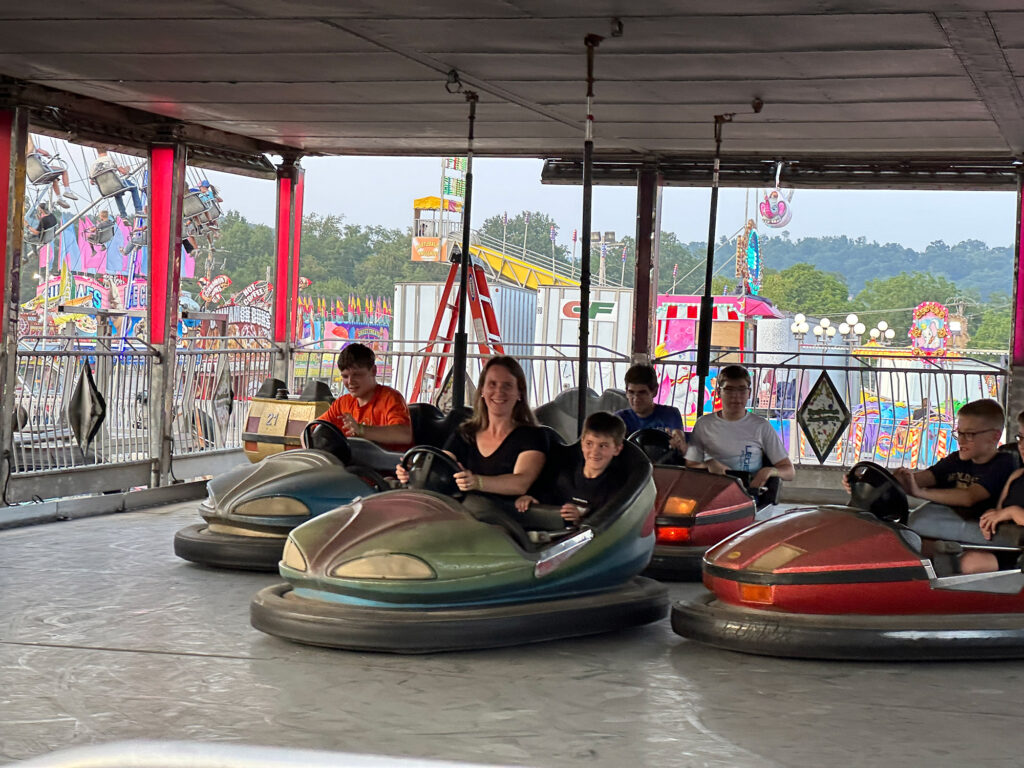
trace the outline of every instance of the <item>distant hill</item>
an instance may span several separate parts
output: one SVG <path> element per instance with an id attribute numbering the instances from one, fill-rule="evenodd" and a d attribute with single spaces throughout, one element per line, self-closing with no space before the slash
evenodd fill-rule
<path id="1" fill-rule="evenodd" d="M 992 293 L 1009 293 L 1013 272 L 1012 247 L 990 247 L 979 240 L 967 240 L 951 246 L 941 241 L 932 242 L 924 251 L 918 251 L 893 243 L 882 244 L 867 241 L 864 237 L 853 239 L 842 235 L 791 240 L 784 230 L 779 236 L 761 236 L 761 250 L 765 268 L 772 270 L 782 270 L 797 263 L 809 263 L 821 270 L 839 273 L 846 279 L 851 295 L 859 293 L 869 279 L 892 277 L 902 272 L 923 272 L 946 277 L 964 292 L 977 292 L 984 301 Z M 694 241 L 687 246 L 693 253 L 703 253 L 705 245 Z"/>

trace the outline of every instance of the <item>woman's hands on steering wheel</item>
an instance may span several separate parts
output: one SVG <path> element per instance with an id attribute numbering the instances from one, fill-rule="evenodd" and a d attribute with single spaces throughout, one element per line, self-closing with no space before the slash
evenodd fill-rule
<path id="1" fill-rule="evenodd" d="M 463 467 L 459 464 L 461 471 L 455 473 L 453 477 L 459 489 L 464 492 L 473 491 L 483 491 L 483 477 L 475 474 L 471 471 Z"/>

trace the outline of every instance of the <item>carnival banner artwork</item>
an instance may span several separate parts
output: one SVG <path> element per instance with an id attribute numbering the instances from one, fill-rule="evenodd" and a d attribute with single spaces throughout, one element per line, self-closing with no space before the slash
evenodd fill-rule
<path id="1" fill-rule="evenodd" d="M 908 332 L 911 342 L 913 354 L 924 357 L 942 357 L 946 355 L 948 342 L 951 334 L 949 327 L 949 309 L 938 302 L 926 301 L 918 305 L 914 310 L 911 326 Z"/>
<path id="2" fill-rule="evenodd" d="M 737 238 L 735 261 L 736 267 L 736 276 L 743 280 L 743 294 L 755 296 L 759 294 L 761 286 L 761 273 L 762 265 L 759 247 L 759 240 L 753 219 L 748 219 L 744 229 Z"/>

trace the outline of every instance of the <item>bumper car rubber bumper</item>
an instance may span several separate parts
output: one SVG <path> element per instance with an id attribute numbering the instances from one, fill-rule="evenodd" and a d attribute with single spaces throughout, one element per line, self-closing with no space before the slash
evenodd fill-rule
<path id="1" fill-rule="evenodd" d="M 601 633 L 649 623 L 662 619 L 668 611 L 668 594 L 663 584 L 637 576 L 620 587 L 606 592 L 560 599 L 513 604 L 400 608 L 365 607 L 303 598 L 295 595 L 290 584 L 283 583 L 264 588 L 253 597 L 250 606 L 251 625 L 263 632 L 306 644 L 348 649 L 404 653 L 422 653 L 500 647 Z"/>
<path id="2" fill-rule="evenodd" d="M 279 537 L 235 535 L 211 532 L 205 522 L 180 529 L 174 536 L 174 552 L 178 557 L 201 565 L 221 568 L 260 571 L 277 572 L 286 540 L 284 536 Z"/>
<path id="3" fill-rule="evenodd" d="M 666 545 L 656 545 L 650 562 L 645 573 L 656 578 L 700 580 L 701 576 L 703 557 L 710 545 L 692 545 L 688 546 Z"/>
<path id="4" fill-rule="evenodd" d="M 728 650 L 771 656 L 816 659 L 883 661 L 911 660 L 922 661 L 1024 658 L 1024 614 L 870 615 L 824 615 L 796 614 L 740 607 L 720 602 L 710 594 L 686 603 L 674 603 L 670 619 L 673 630 L 683 637 Z"/>

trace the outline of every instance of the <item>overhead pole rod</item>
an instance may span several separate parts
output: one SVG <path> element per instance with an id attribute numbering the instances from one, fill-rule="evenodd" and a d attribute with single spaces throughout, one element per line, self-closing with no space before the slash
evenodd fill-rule
<path id="1" fill-rule="evenodd" d="M 714 115 L 714 126 L 715 150 L 711 194 L 704 288 L 701 299 L 698 328 L 697 369 L 699 384 L 697 395 L 697 417 L 703 414 L 705 398 L 705 385 L 710 369 L 710 352 L 712 329 L 713 307 L 712 281 L 714 274 L 714 261 L 718 203 L 722 132 L 724 123 L 731 122 L 735 113 Z"/>
<path id="2" fill-rule="evenodd" d="M 457 330 L 455 336 L 452 379 L 452 409 L 464 407 L 466 384 L 468 339 L 466 329 L 468 278 L 470 256 L 473 148 L 476 108 L 479 98 L 475 91 L 465 91 L 464 95 L 469 104 L 467 154 L 467 160 L 463 209 L 463 223 L 458 305 Z"/>
<path id="3" fill-rule="evenodd" d="M 578 407 L 577 412 L 578 434 L 582 434 L 585 419 L 588 383 L 589 311 L 590 305 L 591 269 L 590 263 L 592 215 L 594 124 L 593 108 L 594 64 L 595 50 L 604 38 L 595 34 L 588 34 L 584 39 L 587 57 L 587 96 L 582 185 L 583 189 L 581 239 L 581 251 L 579 341 Z"/>

